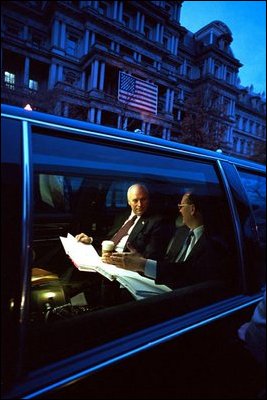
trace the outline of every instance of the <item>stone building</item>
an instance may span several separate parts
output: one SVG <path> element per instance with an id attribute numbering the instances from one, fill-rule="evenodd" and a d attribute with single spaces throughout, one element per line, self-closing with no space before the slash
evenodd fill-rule
<path id="1" fill-rule="evenodd" d="M 214 21 L 193 34 L 180 24 L 180 15 L 183 1 L 2 1 L 1 6 L 2 12 L 1 33 L 2 69 L 1 94 L 2 102 L 24 107 L 28 102 L 33 109 L 129 130 L 180 142 L 183 119 L 188 107 L 186 100 L 197 91 L 211 88 L 216 95 L 218 104 L 224 111 L 218 115 L 218 123 L 225 126 L 221 148 L 225 153 L 250 158 L 265 147 L 266 139 L 266 101 L 263 95 L 254 93 L 252 87 L 246 88 L 240 86 L 238 74 L 241 63 L 235 58 L 231 49 L 232 35 L 230 30 L 222 21 Z"/>

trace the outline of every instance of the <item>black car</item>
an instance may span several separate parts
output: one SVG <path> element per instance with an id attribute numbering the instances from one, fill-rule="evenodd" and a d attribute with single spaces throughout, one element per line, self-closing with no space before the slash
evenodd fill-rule
<path id="1" fill-rule="evenodd" d="M 237 339 L 237 331 L 240 325 L 251 318 L 252 313 L 261 298 L 265 283 L 266 168 L 262 165 L 229 157 L 223 154 L 111 128 L 2 105 L 1 137 L 2 213 L 1 279 L 2 313 L 2 398 L 90 398 L 94 399 L 129 398 L 137 399 L 150 398 L 250 398 L 257 395 L 263 384 L 260 369 Z M 166 222 L 180 224 L 177 205 L 185 191 L 193 187 L 204 198 L 209 214 L 209 230 L 226 243 L 230 257 L 225 265 L 229 286 L 213 280 L 188 285 L 162 293 L 137 297 L 116 280 L 109 280 L 99 273 L 78 270 L 66 254 L 59 238 L 84 232 L 94 238 L 95 249 L 99 252 L 101 244 L 118 213 L 127 209 L 126 189 L 135 182 L 143 182 L 149 189 L 154 211 L 162 215 Z"/>

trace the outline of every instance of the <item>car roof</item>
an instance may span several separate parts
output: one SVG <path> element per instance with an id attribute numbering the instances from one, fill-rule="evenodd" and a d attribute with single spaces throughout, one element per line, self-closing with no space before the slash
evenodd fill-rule
<path id="1" fill-rule="evenodd" d="M 138 132 L 137 133 L 128 131 L 84 121 L 44 113 L 36 111 L 29 111 L 19 107 L 2 104 L 1 107 L 1 115 L 7 117 L 25 120 L 33 124 L 44 124 L 56 129 L 57 128 L 65 128 L 73 130 L 77 133 L 88 134 L 95 134 L 100 133 L 107 136 L 110 139 L 117 139 L 119 138 L 143 145 L 155 146 L 163 150 L 174 150 L 192 155 L 206 156 L 204 157 L 223 161 L 227 161 L 238 166 L 252 168 L 264 172 L 266 171 L 266 166 L 262 164 L 231 156 L 222 153 L 218 151 L 214 151 L 189 145 L 181 143 L 146 135 Z"/>

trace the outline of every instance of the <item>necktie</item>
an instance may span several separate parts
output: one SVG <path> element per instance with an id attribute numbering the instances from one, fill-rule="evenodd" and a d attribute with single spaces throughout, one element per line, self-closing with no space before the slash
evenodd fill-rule
<path id="1" fill-rule="evenodd" d="M 175 262 L 179 253 L 178 252 L 179 248 L 181 248 L 181 232 L 178 230 L 177 230 L 168 249 L 166 254 L 167 258 L 170 262 Z"/>
<path id="2" fill-rule="evenodd" d="M 127 234 L 129 230 L 131 226 L 132 227 L 137 217 L 136 215 L 135 215 L 121 227 L 118 231 L 111 239 L 114 243 L 115 245 L 115 247 L 126 234 L 127 236 Z"/>
<path id="3" fill-rule="evenodd" d="M 177 261 L 184 261 L 187 253 L 187 251 L 190 245 L 194 243 L 195 237 L 193 231 L 190 231 L 185 241 L 180 253 L 179 254 L 176 260 Z"/>

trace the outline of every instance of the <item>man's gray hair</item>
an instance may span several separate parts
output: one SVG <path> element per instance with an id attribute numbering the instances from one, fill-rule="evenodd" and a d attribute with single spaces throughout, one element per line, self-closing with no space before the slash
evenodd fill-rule
<path id="1" fill-rule="evenodd" d="M 127 199 L 129 199 L 129 196 L 133 189 L 137 188 L 141 189 L 145 192 L 146 192 L 147 195 L 149 195 L 149 192 L 147 188 L 144 184 L 140 183 L 136 183 L 132 185 L 128 188 L 127 193 Z"/>

